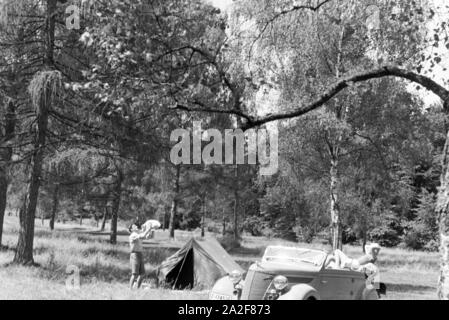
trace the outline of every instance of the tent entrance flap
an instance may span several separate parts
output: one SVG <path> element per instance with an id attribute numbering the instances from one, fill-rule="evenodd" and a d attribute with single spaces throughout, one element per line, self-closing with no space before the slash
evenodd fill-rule
<path id="1" fill-rule="evenodd" d="M 195 280 L 194 277 L 194 256 L 193 249 L 190 249 L 185 256 L 176 266 L 172 271 L 167 274 L 166 278 L 166 282 L 172 286 L 173 286 L 173 289 L 181 290 L 188 289 L 193 289 Z"/>

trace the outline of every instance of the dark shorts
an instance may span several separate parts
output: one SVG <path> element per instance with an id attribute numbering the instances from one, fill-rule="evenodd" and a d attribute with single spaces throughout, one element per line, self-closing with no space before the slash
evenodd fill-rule
<path id="1" fill-rule="evenodd" d="M 145 275 L 145 268 L 144 264 L 143 255 L 141 252 L 133 252 L 130 254 L 130 258 L 131 270 L 133 275 Z"/>

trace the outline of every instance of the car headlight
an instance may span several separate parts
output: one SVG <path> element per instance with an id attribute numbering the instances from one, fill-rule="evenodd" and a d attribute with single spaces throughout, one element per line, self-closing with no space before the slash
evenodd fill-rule
<path id="1" fill-rule="evenodd" d="M 237 271 L 233 271 L 229 276 L 230 279 L 234 285 L 236 285 L 241 282 L 243 276 L 241 272 L 236 270 Z"/>
<path id="2" fill-rule="evenodd" d="M 274 286 L 276 290 L 281 291 L 288 287 L 288 279 L 284 276 L 278 276 L 274 278 L 273 283 Z"/>
<path id="3" fill-rule="evenodd" d="M 279 294 L 277 290 L 273 289 L 271 290 L 267 293 L 266 300 L 275 301 L 273 300 L 278 300 L 280 295 Z"/>

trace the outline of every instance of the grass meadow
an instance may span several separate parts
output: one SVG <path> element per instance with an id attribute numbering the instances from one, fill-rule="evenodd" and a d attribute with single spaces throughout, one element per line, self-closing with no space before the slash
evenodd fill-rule
<path id="1" fill-rule="evenodd" d="M 145 289 L 132 291 L 128 289 L 129 271 L 129 255 L 125 232 L 119 238 L 119 243 L 114 246 L 107 243 L 107 234 L 96 234 L 94 227 L 82 227 L 68 224 L 56 226 L 57 230 L 52 233 L 48 230 L 48 226 L 41 226 L 37 220 L 34 256 L 37 267 L 24 267 L 11 264 L 14 256 L 14 248 L 17 242 L 18 220 L 13 217 L 6 217 L 3 243 L 5 247 L 0 250 L 0 300 L 17 299 L 87 299 L 91 300 L 124 299 L 138 299 L 147 300 L 158 299 L 181 300 L 207 299 L 208 293 L 204 291 L 176 291 L 157 289 L 153 283 L 158 265 L 167 257 L 174 253 L 191 234 L 181 232 L 175 241 L 168 240 L 163 232 L 158 233 L 154 241 L 145 254 L 147 277 Z M 381 281 L 386 283 L 388 288 L 387 300 L 429 300 L 436 299 L 436 286 L 438 278 L 439 256 L 435 253 L 417 252 L 398 249 L 383 249 L 380 256 Z M 246 269 L 251 263 L 261 257 L 266 245 L 298 245 L 274 239 L 245 237 L 242 243 L 242 247 L 231 252 L 234 259 Z M 80 288 L 76 290 L 68 290 L 66 284 L 68 277 L 66 273 L 68 266 L 76 266 L 80 271 Z M 346 246 L 344 251 L 351 256 L 359 256 L 362 248 Z M 321 244 L 308 245 L 301 246 L 329 249 Z"/>

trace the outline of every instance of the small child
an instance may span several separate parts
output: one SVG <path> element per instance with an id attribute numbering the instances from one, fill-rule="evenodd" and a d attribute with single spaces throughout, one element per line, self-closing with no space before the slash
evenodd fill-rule
<path id="1" fill-rule="evenodd" d="M 161 224 L 159 221 L 155 220 L 147 220 L 141 227 L 143 233 L 144 231 L 144 233 L 149 230 L 150 230 L 146 238 L 147 239 L 149 239 L 153 237 L 154 235 L 152 231 L 156 230 L 161 228 Z"/>

